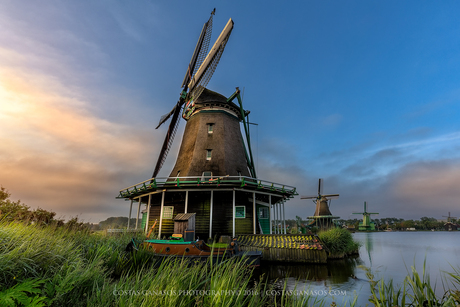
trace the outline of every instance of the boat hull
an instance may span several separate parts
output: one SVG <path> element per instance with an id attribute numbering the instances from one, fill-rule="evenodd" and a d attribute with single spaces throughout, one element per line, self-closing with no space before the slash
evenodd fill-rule
<path id="1" fill-rule="evenodd" d="M 245 262 L 245 264 L 252 266 L 259 266 L 262 257 L 262 253 L 258 251 L 245 252 L 240 250 L 237 244 L 226 248 L 212 248 L 206 244 L 202 240 L 197 242 L 193 241 L 188 242 L 169 240 L 146 240 L 133 248 L 137 249 L 141 248 L 153 252 L 158 257 L 164 258 L 168 257 L 177 258 L 186 258 L 195 261 L 208 261 L 211 257 L 213 262 L 217 263 L 231 258 L 240 259 Z"/>

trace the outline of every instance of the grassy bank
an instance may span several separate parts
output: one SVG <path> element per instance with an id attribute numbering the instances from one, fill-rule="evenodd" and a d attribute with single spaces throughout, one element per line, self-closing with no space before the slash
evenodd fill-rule
<path id="1" fill-rule="evenodd" d="M 314 306 L 326 306 L 325 302 L 316 296 L 300 295 L 288 295 L 286 284 L 277 289 L 273 283 L 267 283 L 262 280 L 254 280 L 252 269 L 246 267 L 243 263 L 233 260 L 218 264 L 212 263 L 201 263 L 193 265 L 185 261 L 171 260 L 157 262 L 150 253 L 142 251 L 133 254 L 123 251 L 131 235 L 107 236 L 69 228 L 29 225 L 6 222 L 0 222 L 0 306 Z M 424 306 L 419 303 L 424 294 L 429 301 L 437 300 L 438 305 L 425 305 L 429 306 L 447 306 L 453 302 L 460 303 L 459 293 L 456 287 L 460 284 L 460 272 L 455 271 L 451 276 L 451 291 L 443 298 L 433 298 L 431 287 L 422 277 L 420 281 L 413 278 L 402 289 L 381 281 L 373 282 L 373 276 L 369 275 L 374 296 L 371 301 L 375 306 L 395 306 L 391 304 L 398 302 L 398 306 Z M 337 302 L 337 306 L 354 306 L 353 302 Z M 399 292 L 398 300 L 388 300 L 388 297 L 393 297 Z M 403 304 L 401 298 L 406 298 Z"/>
<path id="2" fill-rule="evenodd" d="M 0 306 L 197 306 L 268 306 L 274 303 L 292 306 L 308 306 L 315 298 L 304 296 L 297 297 L 284 295 L 282 291 L 269 292 L 274 288 L 265 283 L 251 279 L 252 269 L 245 266 L 244 262 L 232 260 L 219 263 L 201 263 L 193 265 L 186 261 L 175 260 L 171 259 L 160 263 L 149 253 L 144 251 L 129 253 L 124 250 L 132 235 L 106 236 L 68 228 L 30 225 L 2 221 L 0 227 Z"/>
<path id="3" fill-rule="evenodd" d="M 319 232 L 318 236 L 327 248 L 329 254 L 327 258 L 341 258 L 345 256 L 350 254 L 357 253 L 360 246 L 358 242 L 354 241 L 352 235 L 348 230 L 341 228 L 332 228 L 331 230 Z"/>

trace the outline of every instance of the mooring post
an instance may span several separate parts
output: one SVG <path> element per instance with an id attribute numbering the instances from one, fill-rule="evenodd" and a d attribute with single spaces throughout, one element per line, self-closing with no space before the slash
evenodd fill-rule
<path id="1" fill-rule="evenodd" d="M 161 205 L 160 214 L 160 219 L 159 230 L 158 239 L 161 239 L 162 222 L 163 216 L 164 204 L 165 194 L 165 190 L 163 190 L 162 195 Z"/>
<path id="2" fill-rule="evenodd" d="M 145 227 L 145 233 L 148 233 L 149 229 L 149 225 L 150 211 L 151 198 L 152 194 L 149 194 L 148 202 L 146 206 L 147 214 L 146 222 Z"/>
<path id="3" fill-rule="evenodd" d="M 138 207 L 137 209 L 136 224 L 135 228 L 137 231 L 138 227 L 139 215 L 140 211 L 141 201 L 141 197 L 139 197 Z"/>
<path id="4" fill-rule="evenodd" d="M 133 199 L 131 199 L 130 208 L 128 222 L 127 229 L 131 228 L 130 227 L 131 212 L 132 212 Z"/>
<path id="5" fill-rule="evenodd" d="M 210 205 L 210 219 L 209 234 L 209 238 L 212 238 L 212 228 L 213 212 L 213 190 L 211 190 Z"/>

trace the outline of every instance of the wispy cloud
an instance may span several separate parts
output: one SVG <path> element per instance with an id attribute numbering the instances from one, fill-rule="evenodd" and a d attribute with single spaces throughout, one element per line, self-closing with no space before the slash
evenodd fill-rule
<path id="1" fill-rule="evenodd" d="M 28 205 L 34 207 L 39 206 L 68 216 L 83 213 L 82 218 L 94 221 L 117 212 L 116 207 L 111 207 L 118 190 L 130 184 L 129 180 L 135 177 L 151 164 L 152 146 L 144 146 L 155 142 L 150 132 L 140 127 L 121 124 L 101 118 L 92 112 L 91 94 L 87 93 L 87 100 L 82 95 L 74 93 L 52 76 L 31 71 L 16 70 L 3 67 L 0 72 L 0 141 L 2 145 L 0 149 L 0 183 Z M 97 212 L 97 217 L 92 215 Z"/>

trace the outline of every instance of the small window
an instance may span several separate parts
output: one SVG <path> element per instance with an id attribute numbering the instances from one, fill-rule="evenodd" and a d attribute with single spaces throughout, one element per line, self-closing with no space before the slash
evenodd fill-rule
<path id="1" fill-rule="evenodd" d="M 173 218 L 174 206 L 164 206 L 163 209 L 163 219 L 171 219 Z"/>
<path id="2" fill-rule="evenodd" d="M 209 123 L 208 126 L 208 134 L 212 134 L 213 132 L 213 128 L 214 124 L 213 123 Z"/>
<path id="3" fill-rule="evenodd" d="M 260 207 L 259 210 L 259 219 L 268 219 L 269 217 L 269 208 L 267 207 Z"/>
<path id="4" fill-rule="evenodd" d="M 212 151 L 213 150 L 209 149 L 208 148 L 206 156 L 206 160 L 209 160 L 207 161 L 211 160 Z"/>
<path id="5" fill-rule="evenodd" d="M 245 208 L 246 210 L 245 206 L 235 206 L 235 218 L 245 218 Z"/>
<path id="6" fill-rule="evenodd" d="M 206 171 L 202 173 L 202 179 L 200 180 L 205 181 L 210 180 L 212 177 L 212 172 Z"/>

